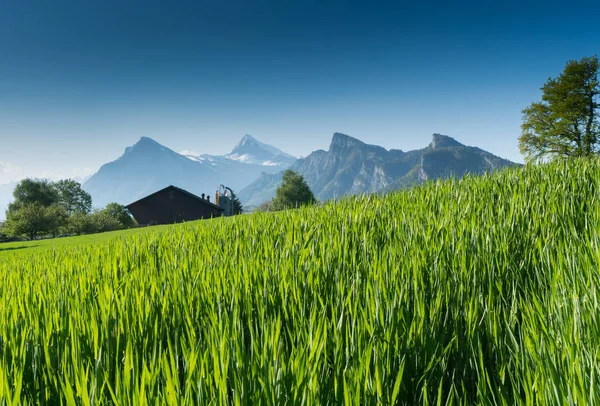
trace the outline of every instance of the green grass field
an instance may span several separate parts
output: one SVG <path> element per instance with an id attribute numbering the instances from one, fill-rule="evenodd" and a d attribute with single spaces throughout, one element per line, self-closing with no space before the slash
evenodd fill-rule
<path id="1" fill-rule="evenodd" d="M 509 170 L 489 176 L 443 181 L 385 196 L 367 196 L 294 211 L 253 215 L 71 239 L 0 245 L 0 398 L 4 404 L 34 403 L 45 404 L 382 404 L 593 404 L 600 401 L 600 233 L 600 162 L 576 160 Z"/>
<path id="2" fill-rule="evenodd" d="M 117 239 L 121 239 L 135 234 L 163 232 L 173 226 L 156 226 L 151 228 L 147 227 L 116 231 L 90 235 L 61 238 L 36 240 L 31 241 L 4 243 L 0 244 L 0 258 L 4 255 L 19 253 L 31 253 L 49 249 L 54 249 L 79 246 L 86 245 L 97 244 Z"/>

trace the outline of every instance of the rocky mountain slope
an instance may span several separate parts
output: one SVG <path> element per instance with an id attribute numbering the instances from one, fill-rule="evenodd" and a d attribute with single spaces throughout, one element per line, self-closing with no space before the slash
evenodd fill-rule
<path id="1" fill-rule="evenodd" d="M 376 193 L 422 183 L 427 180 L 455 176 L 461 177 L 467 173 L 483 173 L 516 164 L 475 147 L 465 146 L 452 138 L 441 134 L 434 134 L 431 143 L 423 149 L 406 152 L 399 150 L 387 150 L 383 147 L 367 144 L 357 139 L 337 132 L 333 137 L 328 151 L 319 150 L 297 161 L 289 168 L 302 174 L 318 199 L 323 200 L 360 193 Z M 281 179 L 282 172 L 274 174 L 265 174 L 241 191 L 239 195 L 246 206 L 255 206 L 274 197 L 275 191 Z"/>

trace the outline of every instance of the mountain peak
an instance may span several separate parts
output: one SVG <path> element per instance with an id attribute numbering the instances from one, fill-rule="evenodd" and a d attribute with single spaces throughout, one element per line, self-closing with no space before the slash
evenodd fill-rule
<path id="1" fill-rule="evenodd" d="M 344 148 L 357 147 L 366 145 L 365 143 L 355 138 L 345 134 L 336 132 L 333 136 L 330 148 L 330 150 L 333 148 Z"/>
<path id="2" fill-rule="evenodd" d="M 444 135 L 438 133 L 434 133 L 430 145 L 432 149 L 449 147 L 453 147 L 464 146 L 464 145 L 460 143 L 450 136 Z"/>
<path id="3" fill-rule="evenodd" d="M 150 137 L 142 136 L 138 141 L 136 144 L 145 143 L 155 144 L 159 144 L 158 142 L 151 138 Z"/>
<path id="4" fill-rule="evenodd" d="M 241 140 L 235 147 L 230 154 L 226 155 L 227 158 L 246 163 L 260 164 L 266 166 L 282 166 L 286 167 L 290 165 L 295 161 L 294 157 L 283 152 L 274 146 L 261 142 L 251 135 L 247 134 Z"/>
<path id="5" fill-rule="evenodd" d="M 149 151 L 157 150 L 159 149 L 163 151 L 171 151 L 166 147 L 149 137 L 142 136 L 135 144 L 126 148 L 123 157 L 135 151 L 140 151 L 146 153 Z"/>
<path id="6" fill-rule="evenodd" d="M 234 149 L 234 151 L 248 144 L 252 145 L 253 144 L 260 144 L 260 142 L 254 137 L 251 135 L 247 134 L 243 136 L 243 137 Z"/>

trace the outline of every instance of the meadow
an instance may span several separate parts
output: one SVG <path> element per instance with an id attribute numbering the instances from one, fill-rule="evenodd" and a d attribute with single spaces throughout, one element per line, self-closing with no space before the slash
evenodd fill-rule
<path id="1" fill-rule="evenodd" d="M 350 198 L 318 207 L 274 213 L 263 213 L 80 239 L 66 239 L 63 243 L 0 251 L 0 398 L 3 404 L 134 405 L 159 404 L 439 404 L 593 404 L 600 401 L 600 246 L 600 161 L 574 160 L 507 170 L 487 176 L 432 182 L 427 185 L 385 195 Z"/>

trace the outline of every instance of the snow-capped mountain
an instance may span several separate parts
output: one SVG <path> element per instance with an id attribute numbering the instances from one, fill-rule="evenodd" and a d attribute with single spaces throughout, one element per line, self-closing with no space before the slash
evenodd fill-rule
<path id="1" fill-rule="evenodd" d="M 251 135 L 245 135 L 239 143 L 235 147 L 230 154 L 225 155 L 225 158 L 246 163 L 287 168 L 296 161 L 296 158 L 282 151 L 275 147 L 259 141 Z"/>
<path id="2" fill-rule="evenodd" d="M 143 137 L 134 145 L 126 148 L 124 154 L 116 160 L 102 166 L 99 171 L 84 183 L 83 188 L 91 194 L 94 207 L 101 207 L 111 202 L 127 204 L 167 186 L 172 185 L 182 188 L 196 194 L 206 193 L 212 196 L 219 185 L 223 184 L 235 190 L 240 190 L 254 181 L 263 173 L 276 173 L 289 166 L 284 164 L 283 160 L 275 161 L 278 165 L 269 165 L 264 163 L 275 160 L 278 155 L 285 157 L 289 156 L 276 148 L 260 142 L 252 137 L 246 136 L 231 153 L 223 156 L 197 155 L 191 153 L 181 154 L 147 137 Z M 248 160 L 234 159 L 231 155 L 248 155 Z M 235 154 L 238 147 L 242 148 L 243 154 Z M 253 148 L 243 148 L 247 144 L 254 146 Z M 292 156 L 292 163 L 296 160 Z"/>
<path id="3" fill-rule="evenodd" d="M 206 163 L 210 165 L 218 165 L 226 160 L 236 161 L 240 163 L 258 165 L 269 167 L 275 167 L 285 169 L 292 165 L 298 159 L 284 152 L 273 146 L 264 143 L 249 135 L 245 135 L 239 143 L 234 148 L 231 153 L 220 156 L 194 153 L 190 151 L 182 151 L 181 154 L 196 162 Z"/>

